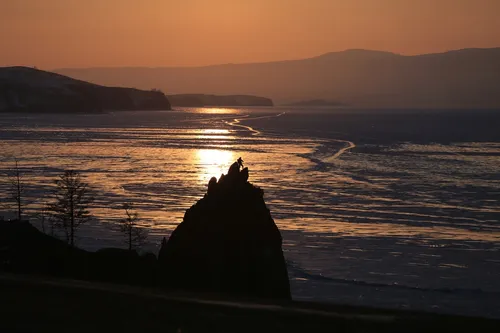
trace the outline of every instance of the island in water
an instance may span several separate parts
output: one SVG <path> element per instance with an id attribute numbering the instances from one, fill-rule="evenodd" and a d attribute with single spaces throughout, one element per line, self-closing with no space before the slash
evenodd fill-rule
<path id="1" fill-rule="evenodd" d="M 273 102 L 270 98 L 248 95 L 224 95 L 226 96 L 219 95 L 197 94 L 177 94 L 175 95 L 169 95 L 168 98 L 173 106 L 182 107 L 233 107 L 256 106 L 274 106 Z"/>
<path id="2" fill-rule="evenodd" d="M 74 79 L 58 74 L 27 67 L 5 67 L 0 69 L 0 112 L 31 112 L 35 113 L 54 112 L 74 113 L 81 112 L 119 111 L 130 110 L 171 110 L 171 105 L 165 94 L 158 90 L 148 91 L 130 88 L 114 87 L 108 87 Z"/>

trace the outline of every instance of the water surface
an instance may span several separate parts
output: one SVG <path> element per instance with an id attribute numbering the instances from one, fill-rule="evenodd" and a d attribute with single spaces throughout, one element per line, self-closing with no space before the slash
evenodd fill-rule
<path id="1" fill-rule="evenodd" d="M 283 235 L 284 248 L 295 298 L 357 304 L 500 316 L 500 175 L 500 113 L 492 111 L 344 110 L 271 108 L 244 109 L 185 109 L 169 112 L 122 112 L 94 115 L 0 115 L 0 173 L 9 174 L 15 157 L 19 160 L 27 190 L 28 211 L 32 214 L 49 199 L 54 180 L 64 169 L 75 169 L 81 172 L 94 191 L 96 200 L 91 208 L 96 220 L 80 229 L 77 244 L 88 249 L 124 245 L 122 237 L 110 226 L 124 215 L 120 207 L 123 202 L 134 202 L 144 226 L 151 231 L 147 250 L 157 251 L 160 238 L 167 236 L 182 220 L 184 212 L 204 194 L 209 178 L 222 174 L 241 155 L 250 170 L 250 180 L 265 190 L 266 201 Z M 0 185 L 6 216 L 10 210 L 5 195 L 8 183 L 4 176 Z"/>

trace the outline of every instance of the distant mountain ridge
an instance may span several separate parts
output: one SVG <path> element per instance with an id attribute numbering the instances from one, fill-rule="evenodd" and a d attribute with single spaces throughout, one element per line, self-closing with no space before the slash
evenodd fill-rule
<path id="1" fill-rule="evenodd" d="M 262 63 L 214 65 L 205 67 L 121 68 L 60 69 L 55 72 L 105 85 L 134 86 L 149 89 L 155 87 L 172 94 L 199 92 L 206 94 L 267 96 L 280 104 L 308 100 L 334 100 L 353 107 L 426 108 L 500 108 L 500 48 L 466 49 L 441 53 L 412 56 L 405 56 L 383 51 L 353 50 L 329 53 L 314 58 Z"/>
<path id="2" fill-rule="evenodd" d="M 58 74 L 25 67 L 5 67 L 0 69 L 0 112 L 62 112 L 66 113 L 77 112 L 95 112 L 111 110 L 170 110 L 171 106 L 165 95 L 159 91 L 146 91 L 135 89 L 119 87 L 106 87 L 74 79 Z"/>

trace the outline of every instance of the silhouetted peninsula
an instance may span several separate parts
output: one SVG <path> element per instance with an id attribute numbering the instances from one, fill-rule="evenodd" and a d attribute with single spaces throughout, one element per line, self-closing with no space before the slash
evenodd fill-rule
<path id="1" fill-rule="evenodd" d="M 186 211 L 183 222 L 174 230 L 168 242 L 164 242 L 158 258 L 161 265 L 169 269 L 167 284 L 184 290 L 235 295 L 254 298 L 291 299 L 286 263 L 282 251 L 282 237 L 264 201 L 263 190 L 248 182 L 249 173 L 247 168 L 240 170 L 243 161 L 240 159 L 230 167 L 227 175 L 222 175 L 218 181 L 215 177 L 210 180 L 206 195 L 194 205 Z"/>
<path id="2" fill-rule="evenodd" d="M 231 107 L 254 106 L 273 106 L 273 102 L 271 99 L 263 97 L 247 95 L 230 95 L 224 96 L 200 94 L 180 94 L 176 95 L 169 95 L 168 97 L 172 105 L 172 106 L 185 107 Z"/>
<path id="3" fill-rule="evenodd" d="M 59 112 L 64 113 L 133 110 L 170 110 L 171 106 L 165 95 L 159 91 L 147 91 L 129 88 L 107 87 L 73 79 L 62 75 L 25 67 L 6 67 L 0 69 L 0 112 L 32 112 L 36 113 L 49 112 Z"/>

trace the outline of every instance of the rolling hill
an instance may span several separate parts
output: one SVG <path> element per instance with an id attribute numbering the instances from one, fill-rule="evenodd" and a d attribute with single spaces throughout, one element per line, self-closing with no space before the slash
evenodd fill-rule
<path id="1" fill-rule="evenodd" d="M 58 73 L 100 84 L 123 86 L 133 86 L 145 89 L 158 88 L 171 94 L 195 93 L 233 95 L 244 94 L 270 97 L 278 104 L 290 103 L 306 100 L 334 100 L 354 107 L 387 108 L 500 108 L 500 47 L 490 49 L 466 49 L 437 54 L 430 54 L 414 56 L 405 56 L 387 52 L 360 50 L 351 50 L 326 54 L 311 59 L 249 64 L 231 64 L 200 67 L 160 68 L 115 68 L 59 69 Z"/>
<path id="2" fill-rule="evenodd" d="M 170 110 L 171 106 L 166 96 L 161 91 L 145 91 L 136 89 L 117 87 L 107 87 L 76 80 L 62 75 L 26 67 L 5 67 L 0 69 L 0 112 L 95 112 L 111 110 Z"/>

